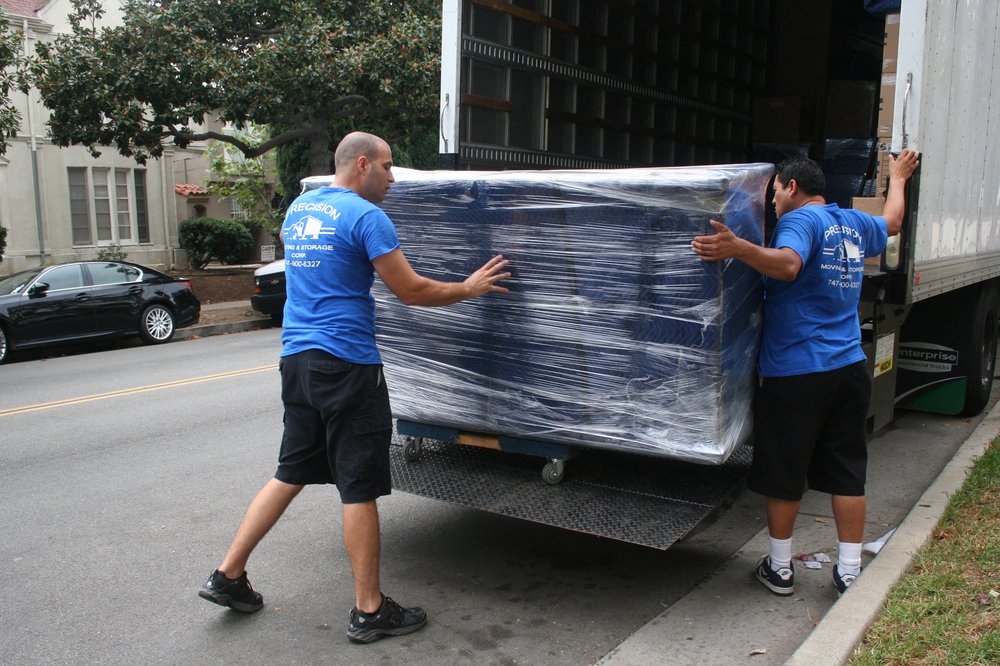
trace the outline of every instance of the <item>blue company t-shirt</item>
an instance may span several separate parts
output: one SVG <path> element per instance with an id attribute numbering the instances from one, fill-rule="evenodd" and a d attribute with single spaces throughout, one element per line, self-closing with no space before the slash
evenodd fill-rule
<path id="1" fill-rule="evenodd" d="M 375 271 L 371 261 L 400 247 L 396 231 L 387 215 L 375 205 L 350 190 L 328 186 L 307 192 L 296 198 L 288 209 L 281 231 L 284 248 L 287 298 L 283 316 L 282 357 L 311 349 L 321 349 L 339 358 L 358 364 L 381 364 L 375 340 L 375 301 L 371 294 Z"/>
<path id="2" fill-rule="evenodd" d="M 761 376 L 786 376 L 834 370 L 865 359 L 860 342 L 859 302 L 865 257 L 880 254 L 888 241 L 886 220 L 852 209 L 840 209 L 835 203 L 822 206 L 807 205 L 785 214 L 779 219 L 771 245 L 775 248 L 789 247 L 799 255 L 803 263 L 801 273 L 791 282 L 765 278 L 764 331 L 758 366 Z"/>

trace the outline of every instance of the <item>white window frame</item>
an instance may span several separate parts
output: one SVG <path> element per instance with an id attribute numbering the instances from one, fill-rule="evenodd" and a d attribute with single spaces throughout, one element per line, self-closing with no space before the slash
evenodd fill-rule
<path id="1" fill-rule="evenodd" d="M 85 176 L 86 207 L 90 231 L 90 243 L 73 245 L 77 247 L 93 246 L 104 247 L 113 245 L 130 246 L 139 245 L 138 210 L 135 186 L 137 171 L 146 171 L 130 168 L 92 166 L 94 167 L 69 167 L 70 169 L 83 172 Z M 70 193 L 72 210 L 72 191 Z"/>
<path id="2" fill-rule="evenodd" d="M 242 207 L 239 201 L 235 197 L 231 197 L 230 200 L 231 205 L 230 209 L 231 215 L 231 219 L 244 221 L 248 220 L 250 216 L 248 211 Z"/>

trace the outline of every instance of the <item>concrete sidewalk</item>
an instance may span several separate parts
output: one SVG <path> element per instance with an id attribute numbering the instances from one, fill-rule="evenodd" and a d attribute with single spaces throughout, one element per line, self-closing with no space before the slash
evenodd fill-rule
<path id="1" fill-rule="evenodd" d="M 794 595 L 784 599 L 768 593 L 750 575 L 760 555 L 768 551 L 767 529 L 762 529 L 716 573 L 675 604 L 641 628 L 598 663 L 604 666 L 643 666 L 656 663 L 697 664 L 727 664 L 750 658 L 754 664 L 790 664 L 798 666 L 844 665 L 880 611 L 890 591 L 908 569 L 917 550 L 926 543 L 945 510 L 952 495 L 962 486 L 975 459 L 981 456 L 1000 431 L 1000 403 L 996 404 L 965 440 L 938 475 L 909 510 L 876 556 L 864 554 L 865 571 L 838 601 L 832 585 L 831 564 L 824 564 L 821 570 L 810 570 L 797 563 Z M 810 491 L 803 500 L 803 509 L 796 524 L 793 552 L 826 552 L 836 561 L 832 514 L 825 517 L 820 507 L 827 497 Z M 880 510 L 877 503 L 870 501 L 867 539 L 874 539 L 873 523 L 884 533 L 891 523 L 872 515 Z M 920 462 L 900 460 L 894 471 L 897 483 L 906 483 L 906 465 Z M 874 483 L 889 484 L 885 471 L 870 470 L 870 499 Z M 805 621 L 816 626 L 803 637 L 801 627 Z"/>

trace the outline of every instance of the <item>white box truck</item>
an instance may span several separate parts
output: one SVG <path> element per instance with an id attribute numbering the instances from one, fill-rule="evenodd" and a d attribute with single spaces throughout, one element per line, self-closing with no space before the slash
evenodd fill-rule
<path id="1" fill-rule="evenodd" d="M 879 196 L 888 154 L 908 147 L 922 152 L 921 168 L 909 184 L 907 217 L 902 232 L 879 261 L 866 267 L 861 305 L 862 337 L 875 385 L 869 419 L 872 433 L 890 423 L 897 406 L 946 413 L 979 413 L 988 403 L 996 361 L 1000 244 L 1000 5 L 992 0 L 962 1 L 906 0 L 889 16 L 866 11 L 864 2 L 773 0 L 447 0 L 443 1 L 440 145 L 442 167 L 453 169 L 523 169 L 676 166 L 774 161 L 793 153 L 821 159 L 828 176 L 828 197 L 847 207 L 855 197 Z M 684 513 L 678 507 L 699 506 L 664 538 L 639 536 L 607 526 L 608 507 L 633 500 L 596 499 L 593 516 L 579 517 L 586 498 L 572 500 L 572 509 L 552 509 L 551 500 L 519 485 L 520 503 L 507 497 L 489 507 L 476 498 L 495 475 L 488 471 L 461 490 L 451 487 L 467 476 L 456 467 L 441 472 L 411 464 L 399 467 L 401 489 L 512 515 L 662 547 L 681 537 L 732 494 L 729 481 L 705 494 L 697 488 L 669 498 L 670 507 L 624 510 L 633 519 L 644 511 L 651 522 Z M 649 501 L 651 486 L 622 491 Z M 613 485 L 605 478 L 592 484 L 606 492 Z"/>

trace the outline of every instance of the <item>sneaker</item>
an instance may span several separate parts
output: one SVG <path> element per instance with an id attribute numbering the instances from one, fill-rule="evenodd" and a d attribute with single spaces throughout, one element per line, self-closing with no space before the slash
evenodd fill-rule
<path id="1" fill-rule="evenodd" d="M 347 633 L 350 640 L 356 643 L 370 643 L 387 636 L 396 636 L 408 634 L 417 631 L 426 624 L 426 613 L 423 609 L 418 607 L 406 608 L 402 607 L 387 596 L 383 596 L 383 601 L 379 609 L 374 613 L 370 614 L 362 613 L 357 608 L 351 609 Z"/>
<path id="2" fill-rule="evenodd" d="M 771 561 L 769 555 L 765 555 L 759 561 L 754 573 L 756 578 L 760 582 L 772 592 L 779 595 L 785 596 L 793 594 L 794 590 L 793 580 L 794 579 L 792 566 L 780 568 L 776 571 L 771 568 Z"/>
<path id="3" fill-rule="evenodd" d="M 254 591 L 249 583 L 245 571 L 238 579 L 228 579 L 220 570 L 215 570 L 201 588 L 198 594 L 202 598 L 222 606 L 229 607 L 240 612 L 251 613 L 258 611 L 263 607 L 262 595 Z"/>
<path id="4" fill-rule="evenodd" d="M 857 576 L 856 574 L 840 574 L 838 565 L 834 565 L 833 570 L 833 580 L 838 593 L 838 596 L 843 594 L 852 583 L 853 583 Z"/>

